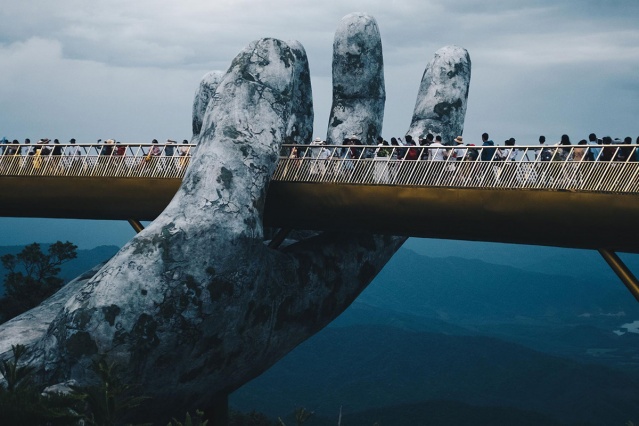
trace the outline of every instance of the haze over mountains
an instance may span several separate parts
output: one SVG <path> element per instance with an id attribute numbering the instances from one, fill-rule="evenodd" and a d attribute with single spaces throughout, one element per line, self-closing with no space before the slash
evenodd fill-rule
<path id="1" fill-rule="evenodd" d="M 485 245 L 495 251 L 476 253 L 483 260 L 451 257 L 455 243 L 427 240 L 420 248 L 436 256 L 421 255 L 409 249 L 401 249 L 374 281 L 344 314 L 261 376 L 234 393 L 230 403 L 243 410 L 257 409 L 275 417 L 290 413 L 299 405 L 316 412 L 315 424 L 334 424 L 341 405 L 349 425 L 370 425 L 377 421 L 384 425 L 429 424 L 620 424 L 639 420 L 639 333 L 616 334 L 622 324 L 639 319 L 639 305 L 597 254 L 584 251 L 527 247 L 505 253 L 503 245 Z"/>
<path id="2" fill-rule="evenodd" d="M 621 327 L 639 319 L 639 305 L 597 253 L 588 251 L 476 243 L 474 252 L 462 249 L 470 243 L 411 239 L 394 257 L 373 282 L 343 315 L 266 372 L 231 395 L 231 407 L 244 411 L 259 410 L 274 418 L 284 418 L 299 406 L 316 412 L 307 425 L 335 424 L 341 406 L 344 424 L 353 425 L 485 424 L 496 425 L 624 424 L 628 421 L 639 422 L 639 335 Z M 78 251 L 78 258 L 63 267 L 63 274 L 69 279 L 112 256 L 118 249 L 111 245 Z M 632 271 L 639 270 L 637 256 L 623 255 Z M 22 247 L 0 247 L 0 254 L 18 252 Z"/>

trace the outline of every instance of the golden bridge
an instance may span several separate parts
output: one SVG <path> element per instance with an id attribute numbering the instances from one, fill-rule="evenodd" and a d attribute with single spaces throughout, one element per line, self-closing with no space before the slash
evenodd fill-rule
<path id="1" fill-rule="evenodd" d="M 639 253 L 639 228 L 634 223 L 639 214 L 639 162 L 635 161 L 638 145 L 570 146 L 545 146 L 551 154 L 550 161 L 541 161 L 540 146 L 490 147 L 410 147 L 344 146 L 284 145 L 268 190 L 264 214 L 264 226 L 286 230 L 295 229 L 378 233 L 433 238 L 484 241 L 597 249 L 639 300 L 639 283 L 614 252 Z M 5 146 L 0 159 L 0 216 L 128 220 L 140 231 L 140 221 L 152 220 L 160 214 L 176 192 L 196 147 L 192 145 L 160 145 L 162 151 L 154 153 L 152 144 L 128 144 L 105 151 L 103 144 L 58 145 L 58 150 L 37 149 L 27 154 L 27 145 Z M 585 161 L 584 148 L 598 151 L 597 161 Z M 401 159 L 408 148 L 418 151 L 417 160 Z M 507 159 L 501 160 L 498 154 L 505 151 Z"/>

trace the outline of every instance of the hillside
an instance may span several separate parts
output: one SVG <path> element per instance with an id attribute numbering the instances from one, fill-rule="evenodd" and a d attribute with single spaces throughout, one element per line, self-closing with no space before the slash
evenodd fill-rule
<path id="1" fill-rule="evenodd" d="M 600 362 L 619 367 L 639 369 L 639 334 L 633 333 L 618 334 L 622 325 L 639 319 L 639 304 L 616 277 L 604 277 L 594 274 L 590 277 L 580 277 L 544 274 L 504 265 L 489 264 L 479 260 L 455 258 L 432 258 L 423 256 L 403 248 L 391 260 L 371 284 L 337 322 L 366 324 L 362 309 L 366 309 L 372 318 L 376 317 L 375 310 L 411 316 L 411 321 L 429 324 L 429 330 L 449 333 L 452 328 L 462 328 L 465 334 L 488 335 L 523 344 L 533 349 L 586 361 Z M 359 309 L 358 319 L 349 318 L 353 309 Z M 420 329 L 409 325 L 407 329 Z M 605 271 L 606 265 L 599 265 Z"/>
<path id="2" fill-rule="evenodd" d="M 518 262 L 515 253 L 508 256 L 482 254 L 468 258 L 445 256 L 444 248 L 430 257 L 408 249 L 401 249 L 349 309 L 324 330 L 292 352 L 270 370 L 231 395 L 231 405 L 244 411 L 256 409 L 275 417 L 284 416 L 300 405 L 317 412 L 309 426 L 334 423 L 340 406 L 344 406 L 344 424 L 415 424 L 415 418 L 429 418 L 429 424 L 465 424 L 460 418 L 473 418 L 480 424 L 624 424 L 629 420 L 639 422 L 638 414 L 639 333 L 619 333 L 621 325 L 639 319 L 639 305 L 604 264 L 582 259 L 584 252 L 568 251 L 559 263 L 554 251 L 533 261 L 535 246 Z M 119 248 L 105 246 L 78 252 L 78 258 L 64 266 L 63 274 L 68 280 L 112 256 Z M 19 252 L 23 247 L 0 247 L 0 254 Z M 562 269 L 561 262 L 571 266 Z"/>
<path id="3" fill-rule="evenodd" d="M 584 364 L 546 355 L 515 344 L 480 336 L 455 336 L 431 333 L 404 331 L 394 327 L 374 326 L 329 327 L 299 347 L 264 374 L 231 395 L 232 406 L 246 411 L 255 409 L 274 417 L 289 413 L 299 406 L 315 411 L 318 416 L 334 417 L 342 405 L 345 413 L 354 418 L 360 413 L 377 410 L 380 417 L 386 408 L 398 415 L 394 407 L 408 404 L 417 405 L 444 400 L 482 407 L 497 407 L 535 412 L 539 418 L 550 417 L 553 421 L 566 423 L 587 422 L 594 424 L 622 424 L 629 420 L 639 421 L 639 377 L 599 366 Z M 394 424 L 416 424 L 397 420 Z"/>
<path id="4" fill-rule="evenodd" d="M 639 333 L 614 334 L 621 325 L 639 318 L 639 305 L 601 260 L 581 251 L 571 251 L 560 260 L 553 254 L 530 261 L 537 248 L 531 247 L 527 257 L 517 264 L 516 257 L 493 259 L 496 264 L 473 258 L 424 256 L 407 249 L 400 250 L 350 308 L 323 331 L 295 350 L 270 370 L 232 395 L 231 402 L 246 410 L 257 409 L 279 417 L 301 405 L 317 413 L 313 425 L 334 424 L 340 406 L 344 407 L 344 425 L 370 425 L 377 421 L 382 425 L 433 424 L 470 424 L 459 419 L 473 419 L 473 424 L 609 424 L 620 425 L 639 420 L 638 408 Z M 569 262 L 570 267 L 561 269 L 561 261 Z M 589 272 L 582 275 L 580 261 Z"/>
<path id="5" fill-rule="evenodd" d="M 99 246 L 89 250 L 77 250 L 77 258 L 70 261 L 62 265 L 60 275 L 68 282 L 96 265 L 109 259 L 120 249 L 116 246 Z M 0 246 L 0 256 L 7 254 L 18 254 L 25 246 Z M 0 296 L 4 293 L 3 283 L 6 272 L 0 263 Z M 46 252 L 48 244 L 41 244 L 42 251 Z"/>
<path id="6" fill-rule="evenodd" d="M 611 324 L 618 324 L 620 320 L 612 315 L 621 313 L 626 318 L 639 320 L 639 305 L 616 277 L 604 280 L 598 277 L 584 278 L 562 275 L 554 275 L 529 271 L 511 266 L 492 264 L 477 260 L 451 257 L 433 258 L 420 255 L 410 250 L 401 249 L 391 260 L 359 298 L 363 302 L 404 312 L 410 312 L 435 317 L 449 322 L 473 325 L 511 321 L 537 323 L 569 322 L 583 323 L 595 316 L 601 315 L 600 320 L 609 319 Z"/>

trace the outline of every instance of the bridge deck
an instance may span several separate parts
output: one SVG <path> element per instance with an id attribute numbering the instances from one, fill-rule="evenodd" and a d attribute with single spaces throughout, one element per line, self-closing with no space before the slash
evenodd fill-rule
<path id="1" fill-rule="evenodd" d="M 359 147 L 355 159 L 344 155 L 345 147 L 298 147 L 299 156 L 282 155 L 268 191 L 264 221 L 266 226 L 300 229 L 371 232 L 428 237 L 535 244 L 639 252 L 639 231 L 632 225 L 639 212 L 639 164 L 629 157 L 624 160 L 571 161 L 573 147 L 558 161 L 540 162 L 531 147 L 520 147 L 511 161 L 454 159 L 451 155 L 444 161 L 395 159 L 395 150 L 390 150 L 387 157 L 366 158 L 376 147 Z M 126 156 L 100 155 L 93 146 L 87 147 L 84 154 L 53 156 L 4 155 L 0 157 L 0 216 L 152 220 L 163 210 L 179 187 L 190 155 L 149 158 L 147 145 L 127 146 Z M 631 148 L 634 155 L 635 146 L 611 147 L 617 151 Z M 551 147 L 558 157 L 559 149 Z"/>

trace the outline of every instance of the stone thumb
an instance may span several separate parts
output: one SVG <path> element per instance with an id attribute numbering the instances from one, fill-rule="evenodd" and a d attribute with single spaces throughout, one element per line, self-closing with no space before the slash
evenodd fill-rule
<path id="1" fill-rule="evenodd" d="M 219 84 L 204 114 L 201 133 L 196 138 L 197 150 L 180 189 L 165 211 L 156 221 L 161 221 L 168 218 L 180 228 L 179 222 L 183 221 L 185 226 L 197 217 L 200 228 L 203 222 L 211 229 L 197 231 L 220 235 L 244 236 L 261 240 L 263 234 L 262 216 L 267 187 L 277 163 L 281 144 L 286 135 L 290 117 L 296 109 L 298 86 L 299 67 L 308 67 L 308 62 L 297 60 L 297 53 L 281 40 L 266 38 L 254 42 L 240 52 Z"/>

